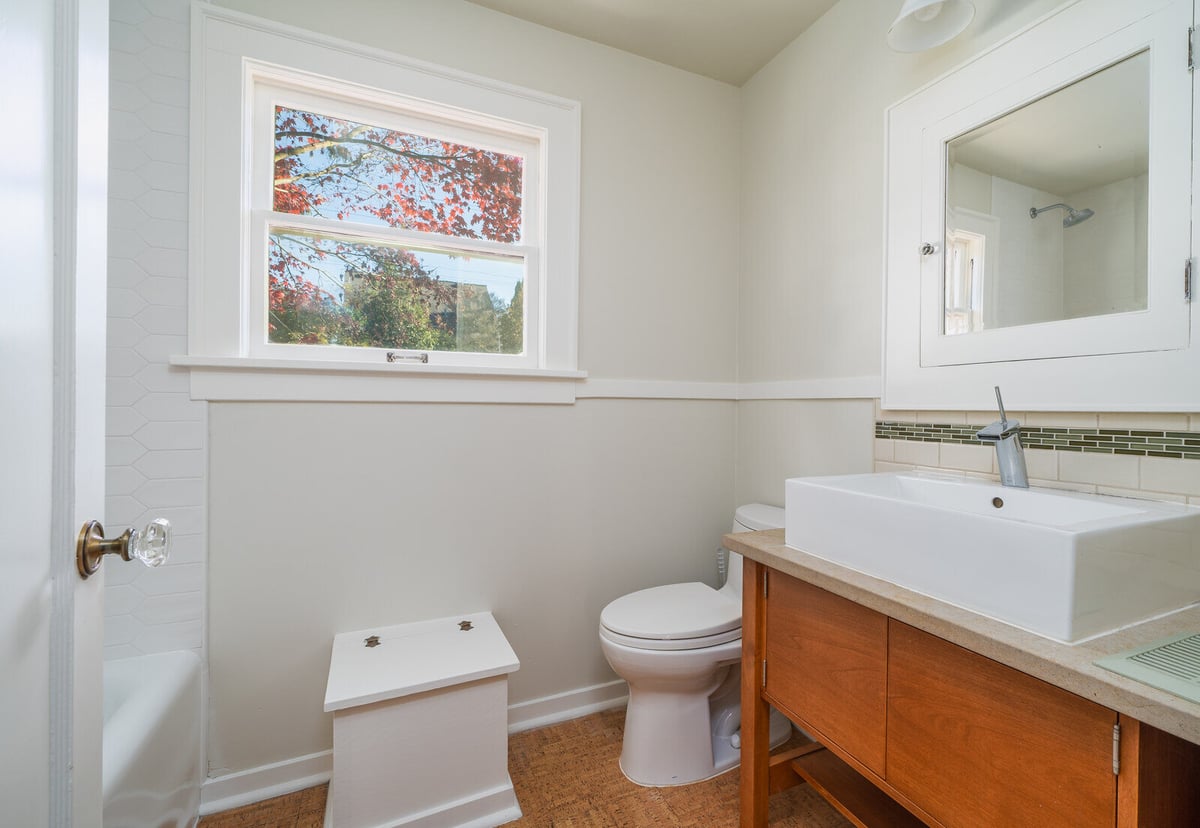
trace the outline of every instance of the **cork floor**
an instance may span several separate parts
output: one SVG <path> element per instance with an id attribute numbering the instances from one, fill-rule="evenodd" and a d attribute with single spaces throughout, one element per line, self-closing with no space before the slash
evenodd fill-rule
<path id="1" fill-rule="evenodd" d="M 510 773 L 524 817 L 507 825 L 513 828 L 629 828 L 639 826 L 686 826 L 694 828 L 736 828 L 738 821 L 738 774 L 735 770 L 707 782 L 676 788 L 642 788 L 630 782 L 621 774 L 618 764 L 624 720 L 624 709 L 599 713 L 537 730 L 514 734 L 509 739 Z M 323 824 L 327 786 L 320 786 L 200 819 L 199 828 L 320 828 Z M 806 784 L 771 796 L 769 821 L 772 828 L 844 828 L 851 825 Z"/>

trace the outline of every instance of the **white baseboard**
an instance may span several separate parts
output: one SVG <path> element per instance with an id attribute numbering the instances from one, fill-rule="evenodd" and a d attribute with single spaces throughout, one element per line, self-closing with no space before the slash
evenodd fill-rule
<path id="1" fill-rule="evenodd" d="M 329 750 L 254 768 L 206 780 L 201 790 L 200 814 L 204 816 L 239 807 L 328 782 L 332 778 L 333 756 Z M 581 688 L 512 705 L 508 709 L 508 732 L 515 733 L 546 726 L 624 705 L 629 690 L 623 679 L 607 683 Z"/>
<path id="2" fill-rule="evenodd" d="M 619 679 L 608 683 L 576 689 L 512 705 L 508 709 L 508 732 L 513 733 L 527 731 L 625 705 L 628 695 L 628 686 L 624 680 Z"/>
<path id="3" fill-rule="evenodd" d="M 333 766 L 332 749 L 206 780 L 202 787 L 200 812 L 202 816 L 227 810 L 326 783 L 331 779 Z"/>

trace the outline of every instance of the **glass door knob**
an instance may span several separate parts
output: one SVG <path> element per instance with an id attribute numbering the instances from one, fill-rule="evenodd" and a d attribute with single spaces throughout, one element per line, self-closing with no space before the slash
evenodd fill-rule
<path id="1" fill-rule="evenodd" d="M 98 521 L 89 521 L 82 527 L 77 543 L 77 568 L 82 578 L 86 579 L 97 571 L 104 556 L 108 554 L 118 554 L 124 561 L 138 560 L 150 567 L 157 567 L 167 560 L 171 548 L 172 531 L 169 521 L 157 517 L 140 530 L 128 529 L 117 538 L 105 539 L 103 527 Z"/>

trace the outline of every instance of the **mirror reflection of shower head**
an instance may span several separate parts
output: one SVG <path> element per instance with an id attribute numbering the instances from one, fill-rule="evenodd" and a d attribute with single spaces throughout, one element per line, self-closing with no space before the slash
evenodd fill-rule
<path id="1" fill-rule="evenodd" d="M 1058 203 L 1040 208 L 1031 208 L 1029 212 L 1031 219 L 1035 219 L 1041 213 L 1051 209 L 1060 208 L 1065 209 L 1067 213 L 1062 222 L 1064 228 L 1068 228 L 1076 225 L 1090 218 L 1094 215 L 1094 211 L 1088 208 L 1077 210 L 1064 203 Z"/>

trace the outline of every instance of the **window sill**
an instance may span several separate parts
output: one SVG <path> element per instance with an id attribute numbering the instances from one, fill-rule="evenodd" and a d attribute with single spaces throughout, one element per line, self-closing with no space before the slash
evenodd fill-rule
<path id="1" fill-rule="evenodd" d="M 587 378 L 585 371 L 530 369 L 509 369 L 401 364 L 386 365 L 349 362 L 269 359 L 241 357 L 177 355 L 170 358 L 170 365 L 190 371 L 191 398 L 199 400 L 226 401 L 444 402 L 465 403 L 574 404 L 576 382 Z"/>

